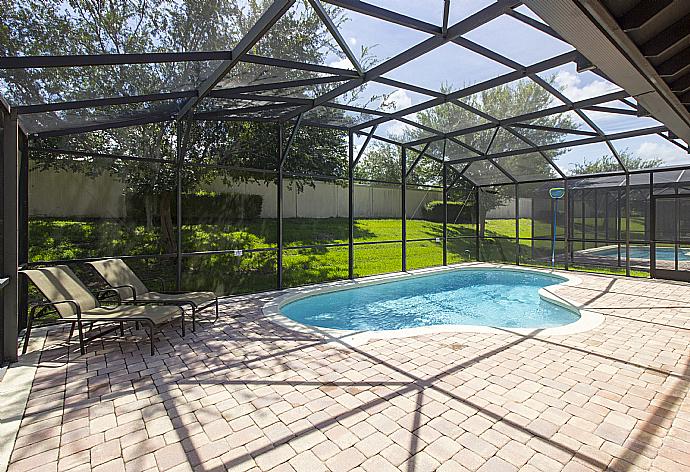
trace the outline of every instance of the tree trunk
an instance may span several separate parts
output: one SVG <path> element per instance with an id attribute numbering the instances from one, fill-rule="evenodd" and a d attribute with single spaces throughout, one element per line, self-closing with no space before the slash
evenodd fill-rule
<path id="1" fill-rule="evenodd" d="M 485 234 L 486 222 L 487 212 L 485 209 L 480 208 L 479 213 L 479 236 L 484 238 Z"/>
<path id="2" fill-rule="evenodd" d="M 151 230 L 153 227 L 153 197 L 148 194 L 144 196 L 145 214 L 146 222 L 145 220 L 147 230 Z"/>
<path id="3" fill-rule="evenodd" d="M 172 219 L 172 208 L 173 192 L 163 192 L 160 196 L 160 212 L 161 234 L 161 245 L 167 254 L 172 254 L 177 252 L 177 247 L 176 236 Z"/>

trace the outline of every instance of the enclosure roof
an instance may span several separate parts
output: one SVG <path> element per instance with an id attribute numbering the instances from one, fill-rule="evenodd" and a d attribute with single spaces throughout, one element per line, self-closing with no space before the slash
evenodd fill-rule
<path id="1" fill-rule="evenodd" d="M 690 142 L 690 2 L 685 1 L 593 0 L 585 2 L 575 2 L 571 0 L 525 0 L 526 4 L 540 15 L 568 41 L 585 54 L 596 67 L 637 98 L 638 105 L 664 123 L 677 135 Z"/>
<path id="2" fill-rule="evenodd" d="M 120 44 L 104 42 L 89 48 L 68 42 L 84 27 L 65 3 L 62 21 L 67 23 L 66 45 L 48 41 L 23 49 L 15 44 L 5 45 L 6 56 L 0 58 L 0 90 L 7 107 L 16 112 L 26 133 L 41 138 L 168 121 L 195 120 L 222 121 L 262 121 L 332 128 L 351 132 L 360 145 L 373 141 L 402 145 L 432 159 L 448 162 L 458 175 L 476 184 L 520 182 L 573 175 L 572 168 L 608 153 L 616 170 L 627 172 L 625 155 L 631 148 L 668 156 L 668 163 L 682 164 L 689 147 L 667 125 L 667 114 L 642 105 L 638 91 L 623 89 L 589 60 L 597 44 L 576 50 L 563 35 L 534 13 L 543 2 L 528 0 L 431 0 L 427 2 L 399 2 L 392 0 L 274 0 L 259 12 L 250 8 L 258 2 L 226 0 L 218 5 L 237 4 L 237 8 L 204 13 L 184 11 L 209 29 L 204 37 L 225 32 L 224 43 L 190 43 L 187 30 L 171 31 L 170 38 L 184 38 L 171 44 L 168 37 L 159 35 Z M 504 109 L 496 105 L 506 91 L 514 97 L 527 92 L 525 99 Z M 147 27 L 145 12 L 139 21 L 126 21 L 123 27 Z M 306 42 L 301 28 L 312 28 Z M 546 95 L 547 100 L 531 100 Z"/>

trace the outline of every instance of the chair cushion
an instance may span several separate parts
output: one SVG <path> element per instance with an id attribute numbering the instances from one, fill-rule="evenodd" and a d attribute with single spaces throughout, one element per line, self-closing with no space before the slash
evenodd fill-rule
<path id="1" fill-rule="evenodd" d="M 110 309 L 101 307 L 86 311 L 82 313 L 82 320 L 87 321 L 98 320 L 125 320 L 134 318 L 147 319 L 157 325 L 167 322 L 176 317 L 181 316 L 182 312 L 178 307 L 172 306 L 148 305 L 125 305 Z M 76 315 L 67 319 L 72 319 L 76 320 Z"/>
<path id="2" fill-rule="evenodd" d="M 169 294 L 154 292 L 149 292 L 137 297 L 137 301 L 148 301 L 165 303 L 166 302 L 192 302 L 198 307 L 214 301 L 216 300 L 216 295 L 212 292 L 190 292 L 178 294 Z M 132 301 L 129 299 L 125 301 Z"/>

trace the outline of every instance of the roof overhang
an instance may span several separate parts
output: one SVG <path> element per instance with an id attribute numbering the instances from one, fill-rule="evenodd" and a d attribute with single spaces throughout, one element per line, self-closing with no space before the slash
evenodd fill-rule
<path id="1" fill-rule="evenodd" d="M 664 124 L 677 136 L 690 144 L 690 109 L 680 101 L 683 95 L 674 93 L 668 83 L 662 78 L 659 65 L 654 65 L 642 52 L 636 43 L 640 38 L 631 33 L 631 28 L 623 29 L 619 23 L 622 19 L 614 17 L 609 8 L 621 3 L 614 0 L 525 0 L 524 3 L 538 15 L 591 62 L 602 73 L 610 80 L 623 88 L 635 98 L 640 106 L 656 119 Z M 654 2 L 641 2 L 645 4 L 664 4 L 655 11 L 646 12 L 650 17 L 638 21 L 647 22 L 660 14 L 658 23 L 668 21 L 668 28 L 672 28 L 674 18 L 678 20 L 690 12 L 690 2 L 684 1 L 659 0 Z M 672 33 L 663 31 L 657 31 L 657 36 Z M 687 70 L 687 65 L 682 67 L 683 71 Z"/>

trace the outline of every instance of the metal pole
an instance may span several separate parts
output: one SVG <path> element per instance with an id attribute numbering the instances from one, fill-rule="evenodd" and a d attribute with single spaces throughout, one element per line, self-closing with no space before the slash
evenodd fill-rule
<path id="1" fill-rule="evenodd" d="M 18 318 L 18 310 L 19 218 L 19 128 L 16 114 L 12 113 L 3 116 L 3 165 L 2 180 L 3 220 L 2 277 L 7 277 L 9 281 L 2 291 L 2 361 L 7 362 L 15 362 L 17 358 Z"/>
<path id="2" fill-rule="evenodd" d="M 617 256 L 618 267 L 621 267 L 621 249 L 622 231 L 622 227 L 621 223 L 622 215 L 621 205 L 622 197 L 621 189 L 619 188 L 617 189 L 616 212 L 616 228 L 617 250 Z"/>
<path id="3" fill-rule="evenodd" d="M 567 236 L 566 259 L 567 265 L 574 260 L 574 250 L 573 246 L 574 232 L 574 222 L 575 218 L 574 214 L 575 202 L 575 197 L 571 195 L 571 191 L 569 185 L 569 181 L 565 179 L 565 185 L 567 196 L 566 195 L 567 201 L 568 216 L 567 221 Z"/>
<path id="4" fill-rule="evenodd" d="M 448 210 L 447 212 L 448 194 L 447 182 L 448 166 L 444 161 L 443 166 L 443 173 L 442 177 L 443 181 L 443 227 L 443 265 L 446 266 L 447 264 L 447 230 Z M 444 144 L 444 150 L 445 148 L 445 142 Z M 444 159 L 445 157 L 445 151 L 444 153 Z"/>
<path id="5" fill-rule="evenodd" d="M 552 228 L 552 258 L 551 256 L 552 269 L 556 268 L 555 267 L 555 258 L 556 236 L 557 214 L 558 203 L 558 199 L 552 198 L 553 223 Z"/>
<path id="6" fill-rule="evenodd" d="M 531 257 L 532 263 L 534 263 L 535 255 L 535 214 L 536 216 L 535 207 L 535 199 L 533 195 L 531 199 Z"/>
<path id="7" fill-rule="evenodd" d="M 649 176 L 649 237 L 648 235 L 650 250 L 650 277 L 655 278 L 656 276 L 656 201 L 654 197 L 654 181 L 653 179 L 654 173 L 650 171 Z"/>
<path id="8" fill-rule="evenodd" d="M 610 193 L 609 189 L 605 189 L 604 198 L 604 238 L 607 245 L 610 239 L 609 226 L 610 217 L 609 206 L 609 199 Z"/>
<path id="9" fill-rule="evenodd" d="M 348 137 L 348 220 L 348 275 L 350 279 L 354 279 L 354 151 L 353 132 L 349 130 Z"/>
<path id="10" fill-rule="evenodd" d="M 480 260 L 480 207 L 479 209 L 480 201 L 480 191 L 479 187 L 475 186 L 475 256 L 476 262 Z"/>
<path id="11" fill-rule="evenodd" d="M 678 182 L 674 182 L 674 191 L 675 195 L 674 202 L 674 218 L 675 222 L 674 235 L 674 255 L 675 253 L 674 262 L 674 270 L 679 271 L 679 255 L 678 255 L 680 247 L 679 248 L 680 230 L 680 200 L 678 196 L 679 194 L 679 186 Z"/>
<path id="12" fill-rule="evenodd" d="M 407 270 L 406 245 L 406 181 L 406 170 L 407 166 L 406 162 L 407 156 L 406 148 L 402 145 L 401 158 L 401 178 L 402 182 L 401 187 L 401 201 L 402 217 L 401 221 L 402 225 L 402 270 L 403 272 Z"/>
<path id="13" fill-rule="evenodd" d="M 283 167 L 282 163 L 283 151 L 282 147 L 284 138 L 283 135 L 284 131 L 283 124 L 278 124 L 278 141 L 277 164 L 277 235 L 276 234 L 278 248 L 277 257 L 277 287 L 279 290 L 283 288 Z"/>
<path id="14" fill-rule="evenodd" d="M 654 172 L 650 171 L 648 174 L 649 182 L 649 189 L 648 187 L 649 195 L 649 204 L 645 211 L 646 211 L 645 220 L 645 240 L 647 241 L 652 238 L 651 233 L 651 210 L 652 198 L 654 194 Z"/>
<path id="15" fill-rule="evenodd" d="M 520 222 L 519 193 L 519 184 L 514 184 L 515 188 L 515 227 L 516 235 L 515 239 L 516 249 L 516 265 L 520 265 Z"/>
<path id="16" fill-rule="evenodd" d="M 184 121 L 177 122 L 177 179 L 176 198 L 177 242 L 176 271 L 176 284 L 177 290 L 182 290 L 182 170 L 184 153 L 183 146 L 184 126 Z M 186 125 L 191 127 L 191 122 Z"/>
<path id="17" fill-rule="evenodd" d="M 598 247 L 598 206 L 599 208 L 598 201 L 598 195 L 596 187 L 594 190 L 594 233 L 595 247 Z"/>
<path id="18" fill-rule="evenodd" d="M 19 210 L 19 238 L 18 245 L 19 249 L 18 266 L 23 267 L 28 263 L 29 257 L 29 223 L 28 219 L 29 209 L 28 195 L 29 181 L 29 161 L 30 157 L 29 142 L 29 137 L 22 134 L 20 142 L 21 150 L 19 182 L 19 199 L 20 203 Z M 24 277 L 20 277 L 18 284 L 19 329 L 25 329 L 28 315 L 28 280 Z"/>
<path id="19" fill-rule="evenodd" d="M 565 214 L 564 243 L 564 269 L 569 271 L 569 258 L 570 250 L 569 252 L 570 242 L 570 232 L 571 228 L 570 219 L 570 199 L 568 179 L 564 179 L 564 190 L 565 188 L 564 197 L 564 203 L 565 207 L 564 210 Z"/>
<path id="20" fill-rule="evenodd" d="M 654 172 L 650 172 L 649 175 L 649 276 L 653 278 L 656 277 L 656 201 L 654 198 Z"/>
<path id="21" fill-rule="evenodd" d="M 587 237 L 586 216 L 586 192 L 584 187 L 581 192 L 582 201 L 581 202 L 581 248 L 582 250 L 586 249 L 586 243 L 585 241 Z"/>
<path id="22" fill-rule="evenodd" d="M 626 276 L 630 276 L 630 174 L 626 172 L 626 237 Z"/>

